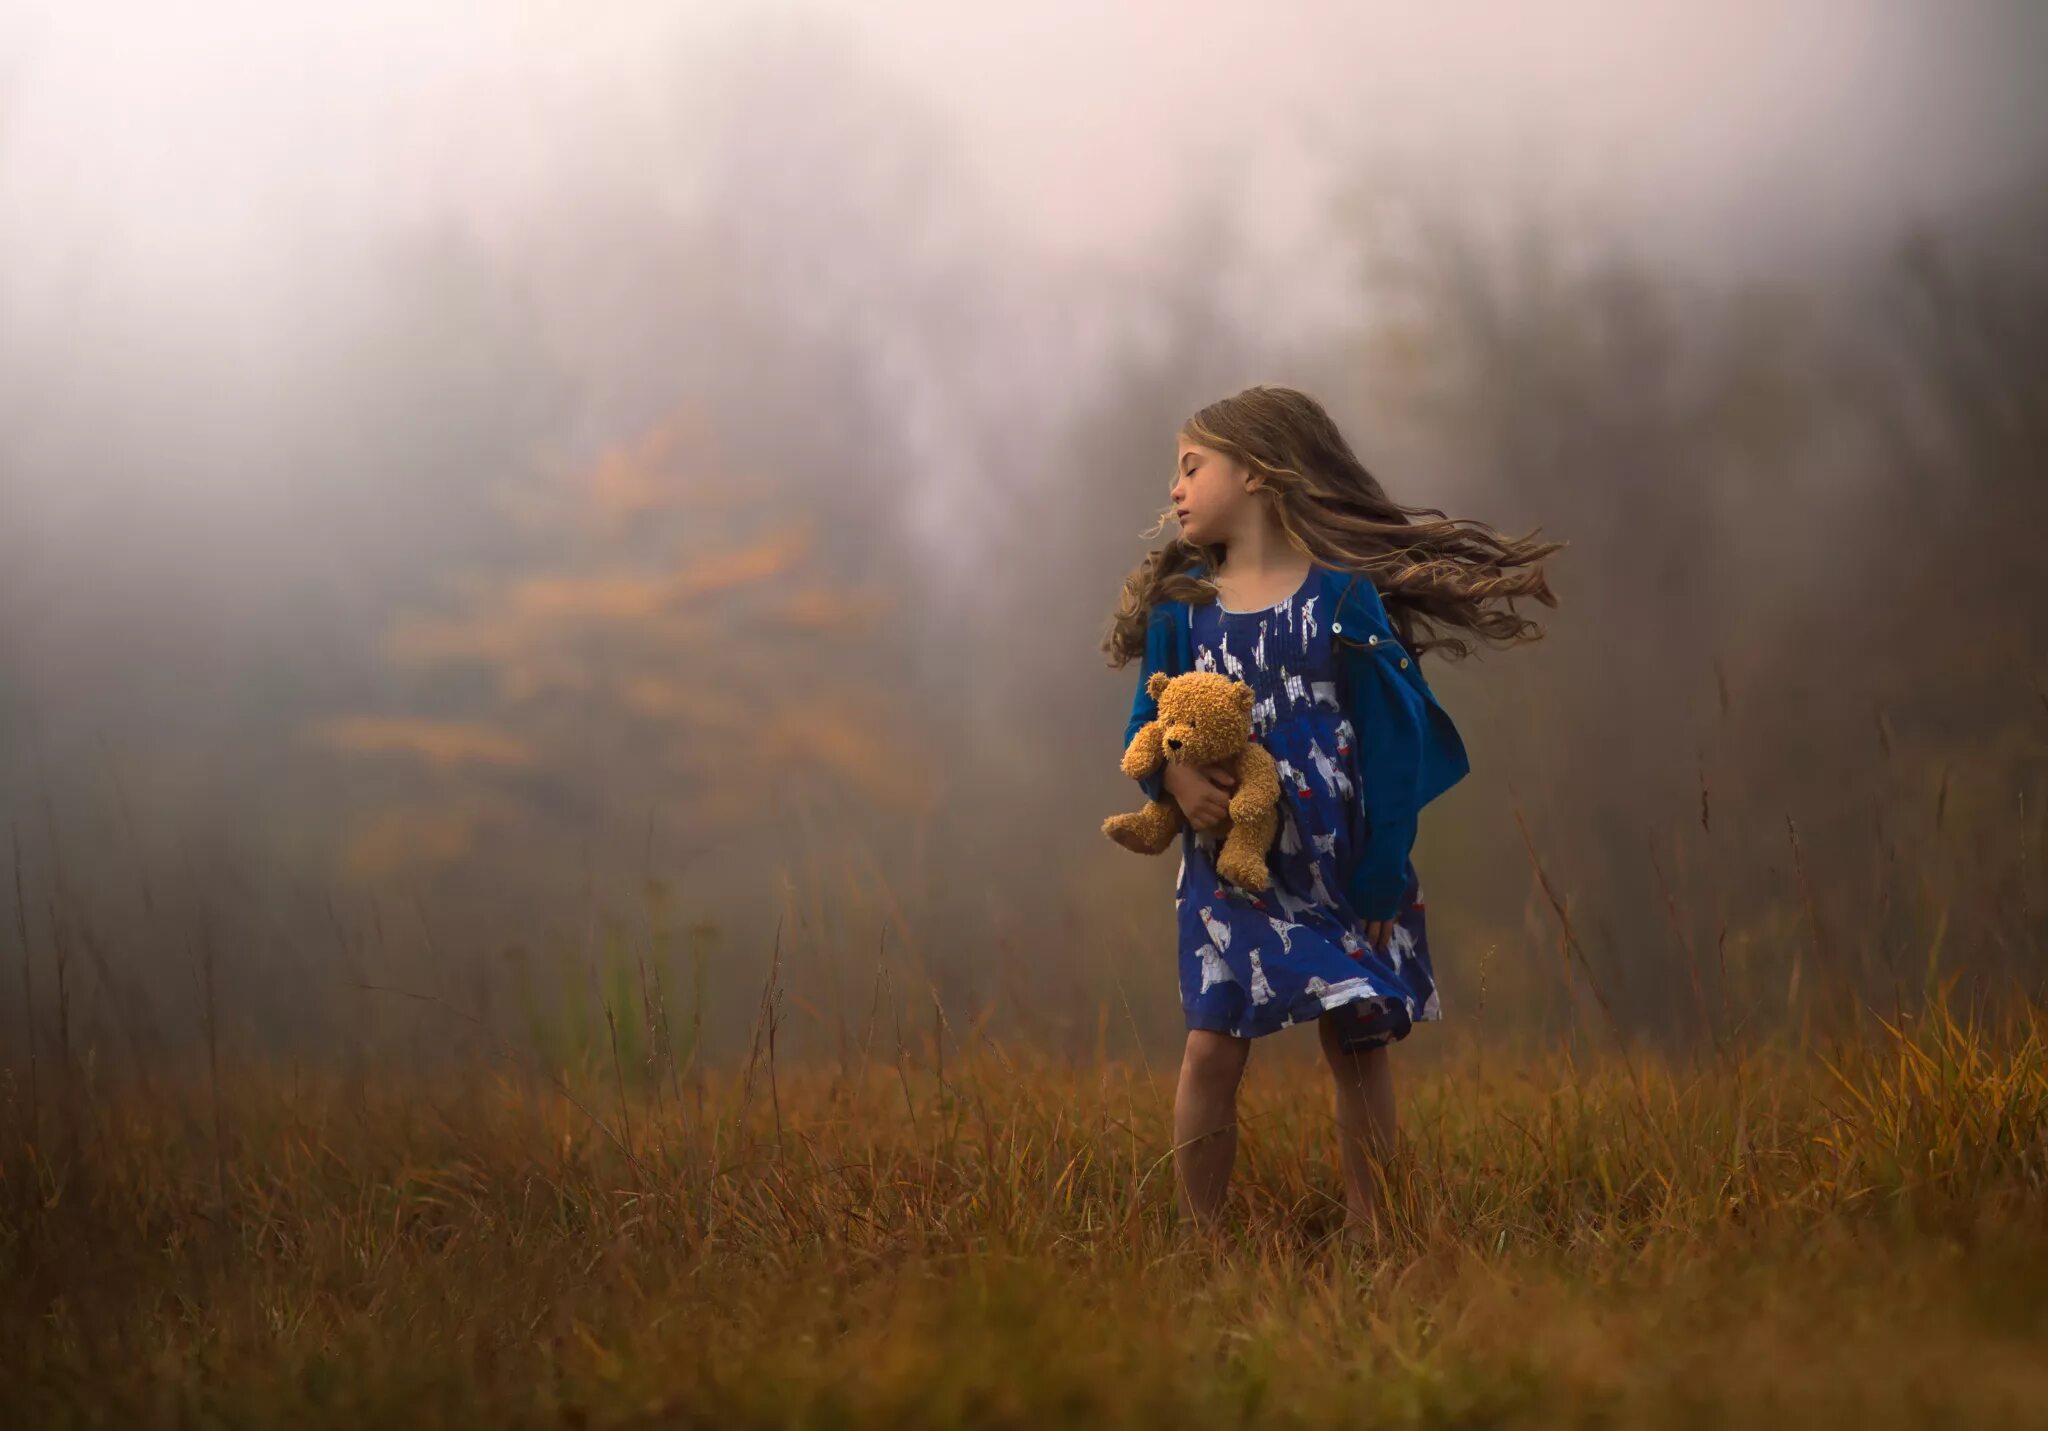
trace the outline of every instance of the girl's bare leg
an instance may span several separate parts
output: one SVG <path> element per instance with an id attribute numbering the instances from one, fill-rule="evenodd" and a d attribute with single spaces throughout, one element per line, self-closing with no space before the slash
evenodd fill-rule
<path id="1" fill-rule="evenodd" d="M 1383 1170 L 1394 1149 L 1397 1132 L 1397 1114 L 1391 1074 L 1390 1048 L 1384 1045 L 1347 1054 L 1341 1047 L 1339 1027 L 1333 1013 L 1318 1019 L 1320 1042 L 1334 1077 L 1341 1166 L 1347 1199 L 1347 1233 L 1354 1238 L 1372 1244 L 1385 1232 Z"/>
<path id="2" fill-rule="evenodd" d="M 1237 1145 L 1236 1094 L 1249 1057 L 1250 1040 L 1208 1030 L 1189 1030 L 1177 1087 L 1174 1114 L 1175 1155 L 1181 1215 L 1211 1234 L 1220 1226 L 1220 1216 Z"/>

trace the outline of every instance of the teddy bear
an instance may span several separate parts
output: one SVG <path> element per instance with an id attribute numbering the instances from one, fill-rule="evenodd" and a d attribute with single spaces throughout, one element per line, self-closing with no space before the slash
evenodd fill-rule
<path id="1" fill-rule="evenodd" d="M 1279 826 L 1280 785 L 1274 757 L 1253 739 L 1251 717 L 1255 696 L 1251 686 L 1215 672 L 1194 670 L 1177 676 L 1155 671 L 1145 687 L 1158 706 L 1157 717 L 1139 728 L 1120 762 L 1124 775 L 1138 780 L 1158 772 L 1169 762 L 1195 767 L 1219 764 L 1234 772 L 1238 782 L 1231 791 L 1223 841 L 1214 863 L 1219 875 L 1246 891 L 1262 891 L 1270 884 L 1265 854 Z M 1183 827 L 1184 816 L 1173 798 L 1162 796 L 1134 812 L 1116 814 L 1103 821 L 1104 832 L 1115 842 L 1138 853 L 1157 854 L 1167 850 Z"/>

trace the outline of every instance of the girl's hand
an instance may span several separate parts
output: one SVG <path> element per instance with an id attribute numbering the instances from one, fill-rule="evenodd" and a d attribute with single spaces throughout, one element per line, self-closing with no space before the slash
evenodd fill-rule
<path id="1" fill-rule="evenodd" d="M 1221 765 L 1193 767 L 1169 762 L 1163 776 L 1164 788 L 1173 798 L 1190 825 L 1203 832 L 1214 833 L 1229 817 L 1229 791 L 1237 785 L 1236 777 Z"/>
<path id="2" fill-rule="evenodd" d="M 1373 920 L 1364 922 L 1363 929 L 1366 939 L 1376 952 L 1386 953 L 1392 924 L 1392 920 Z"/>

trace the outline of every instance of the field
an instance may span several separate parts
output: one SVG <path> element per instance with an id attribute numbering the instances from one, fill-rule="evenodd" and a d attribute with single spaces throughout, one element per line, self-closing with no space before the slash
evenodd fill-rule
<path id="1" fill-rule="evenodd" d="M 1436 1056 L 1397 1063 L 1404 1144 L 1391 1170 L 1394 1228 L 1377 1252 L 1345 1244 L 1326 1073 L 1297 1049 L 1252 1061 L 1227 1243 L 1208 1246 L 1177 1222 L 1170 1155 L 1171 1070 L 1107 1059 L 1064 1061 L 944 1020 L 921 1041 L 885 1027 L 838 1063 L 778 1068 L 771 1046 L 730 1072 L 602 1058 L 567 1076 L 509 1057 L 406 1080 L 220 1063 L 95 1091 L 43 1064 L 39 1089 L 12 1084 L 0 1210 L 0 1383 L 10 1425 L 1067 1425 L 2048 1425 L 2048 1010 L 2008 998 L 1980 1017 L 1938 989 L 1915 1016 L 1864 1011 L 1839 1031 L 1729 1045 L 1684 1062 L 1644 1050 L 1510 1052 L 1446 1036 Z"/>

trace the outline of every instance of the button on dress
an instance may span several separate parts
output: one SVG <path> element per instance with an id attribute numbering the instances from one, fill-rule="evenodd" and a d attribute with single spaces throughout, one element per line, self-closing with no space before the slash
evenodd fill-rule
<path id="1" fill-rule="evenodd" d="M 1271 885 L 1255 895 L 1221 879 L 1213 864 L 1222 842 L 1215 836 L 1184 827 L 1176 893 L 1180 985 L 1187 1026 L 1252 1039 L 1341 1008 L 1344 1046 L 1371 1047 L 1404 1038 L 1414 1023 L 1442 1017 L 1428 951 L 1422 890 L 1412 859 L 1406 864 L 1404 893 L 1382 954 L 1366 942 L 1362 920 L 1343 895 L 1341 874 L 1366 839 L 1368 821 L 1358 797 L 1358 733 L 1338 697 L 1337 661 L 1312 566 L 1300 589 L 1283 601 L 1259 611 L 1237 612 L 1212 603 L 1190 607 L 1194 669 L 1218 672 L 1252 686 L 1252 735 L 1276 760 L 1281 786 L 1281 819 L 1267 859 Z"/>

